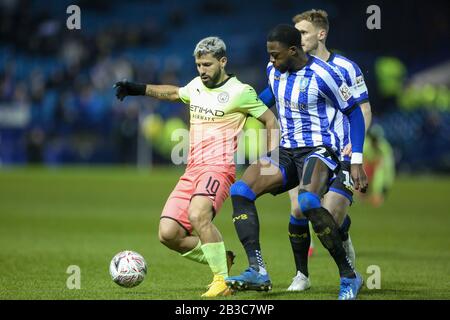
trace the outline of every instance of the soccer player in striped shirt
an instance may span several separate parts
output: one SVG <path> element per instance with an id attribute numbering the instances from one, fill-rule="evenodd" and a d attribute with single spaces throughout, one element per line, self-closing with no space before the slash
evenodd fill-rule
<path id="1" fill-rule="evenodd" d="M 199 75 L 182 88 L 170 85 L 152 85 L 138 84 L 126 81 L 116 83 L 116 95 L 121 100 L 128 95 L 144 95 L 160 99 L 183 102 L 190 107 L 190 142 L 187 168 L 169 197 L 162 212 L 159 227 L 159 237 L 161 242 L 170 249 L 178 252 L 184 257 L 196 262 L 209 265 L 214 275 L 213 281 L 202 297 L 212 297 L 229 295 L 231 293 L 224 280 L 228 275 L 226 252 L 222 236 L 219 231 L 212 222 L 228 195 L 230 186 L 235 180 L 234 152 L 237 148 L 237 137 L 245 123 L 247 116 L 253 116 L 265 124 L 268 134 L 267 139 L 269 148 L 274 148 L 277 143 L 271 137 L 272 130 L 278 131 L 276 116 L 261 101 L 252 87 L 239 81 L 234 75 L 226 73 L 225 68 L 227 61 L 225 43 L 218 37 L 208 37 L 199 42 L 193 52 Z"/>
<path id="2" fill-rule="evenodd" d="M 309 54 L 321 59 L 337 69 L 343 76 L 348 86 L 352 88 L 355 101 L 361 108 L 365 121 L 366 132 L 371 122 L 371 110 L 368 93 L 361 70 L 356 63 L 338 54 L 330 52 L 327 48 L 325 43 L 328 35 L 329 27 L 328 16 L 325 11 L 312 9 L 296 15 L 292 18 L 295 26 L 301 33 L 303 51 Z M 339 133 L 344 149 L 341 155 L 342 164 L 339 173 L 330 186 L 329 190 L 322 199 L 322 204 L 333 216 L 339 228 L 344 247 L 351 262 L 355 267 L 355 252 L 348 232 L 350 225 L 350 218 L 347 214 L 353 199 L 353 188 L 350 176 L 350 158 L 349 153 L 350 141 L 348 120 L 345 116 L 343 120 L 344 124 L 343 129 Z M 298 187 L 289 191 L 291 202 L 291 216 L 289 226 L 289 237 L 294 255 L 297 273 L 287 291 L 302 291 L 308 289 L 310 285 L 308 270 L 308 248 L 310 247 L 311 239 L 308 221 L 301 212 L 297 201 Z"/>
<path id="3" fill-rule="evenodd" d="M 268 105 L 275 103 L 278 110 L 281 133 L 280 146 L 267 157 L 260 159 L 245 171 L 242 179 L 233 184 L 230 190 L 233 207 L 233 219 L 236 231 L 248 257 L 249 267 L 240 275 L 226 278 L 227 285 L 237 290 L 270 290 L 272 285 L 263 260 L 259 240 L 259 223 L 255 202 L 256 198 L 266 193 L 278 194 L 288 191 L 299 184 L 300 188 L 298 199 L 302 213 L 310 220 L 314 230 L 322 244 L 327 249 L 337 265 L 341 279 L 338 299 L 355 299 L 362 285 L 362 278 L 353 268 L 344 249 L 337 225 L 329 211 L 321 205 L 321 198 L 328 188 L 330 181 L 338 172 L 340 165 L 339 155 L 343 145 L 338 132 L 344 130 L 343 113 L 349 120 L 352 145 L 351 173 L 355 189 L 365 192 L 367 187 L 367 178 L 362 165 L 362 154 L 365 132 L 363 115 L 343 77 L 331 66 L 322 60 L 306 54 L 302 49 L 300 32 L 291 25 L 279 25 L 269 32 L 267 40 L 267 50 L 271 59 L 267 69 L 269 86 L 260 97 Z"/>

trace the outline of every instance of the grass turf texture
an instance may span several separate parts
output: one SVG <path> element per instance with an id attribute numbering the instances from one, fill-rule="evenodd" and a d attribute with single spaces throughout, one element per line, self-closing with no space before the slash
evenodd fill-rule
<path id="1" fill-rule="evenodd" d="M 0 170 L 0 263 L 2 270 L 0 277 L 0 299 L 199 299 L 212 277 L 208 267 L 187 260 L 160 244 L 157 237 L 159 217 L 166 199 L 183 171 L 169 168 L 160 168 L 144 173 L 128 168 L 67 168 L 61 169 L 14 168 Z M 378 265 L 381 270 L 381 290 L 370 290 L 364 286 L 359 299 L 450 299 L 450 216 L 450 177 L 400 177 L 384 206 L 377 209 L 356 202 L 351 210 L 352 222 L 351 235 L 357 254 L 357 268 L 366 280 L 371 275 L 366 272 L 368 265 Z M 287 234 L 289 208 L 288 195 L 275 196 L 265 195 L 257 203 L 260 217 L 262 251 L 274 285 L 271 293 L 245 292 L 226 299 L 337 299 L 339 279 L 334 263 L 315 237 L 316 253 L 309 263 L 312 288 L 304 293 L 289 293 L 285 292 L 295 272 L 294 263 Z M 145 257 L 150 271 L 141 285 L 131 289 L 121 288 L 111 281 L 108 269 L 111 258 L 118 252 L 125 249 L 137 251 Z M 224 236 L 227 248 L 235 251 L 237 258 L 231 274 L 238 274 L 246 268 L 247 260 L 231 221 L 231 204 L 229 198 L 214 221 Z M 81 290 L 69 290 L 66 286 L 68 265 L 78 265 L 81 269 Z"/>

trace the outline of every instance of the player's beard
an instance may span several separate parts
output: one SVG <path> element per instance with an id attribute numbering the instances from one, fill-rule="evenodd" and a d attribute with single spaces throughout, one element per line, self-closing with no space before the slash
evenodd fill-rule
<path id="1" fill-rule="evenodd" d="M 283 64 L 279 65 L 275 68 L 282 73 L 284 73 L 288 71 L 289 69 L 288 65 L 286 64 Z"/>
<path id="2" fill-rule="evenodd" d="M 207 79 L 206 80 L 202 79 L 201 79 L 204 85 L 209 88 L 213 87 L 218 84 L 218 82 L 221 76 L 221 74 L 220 69 L 219 71 Z"/>

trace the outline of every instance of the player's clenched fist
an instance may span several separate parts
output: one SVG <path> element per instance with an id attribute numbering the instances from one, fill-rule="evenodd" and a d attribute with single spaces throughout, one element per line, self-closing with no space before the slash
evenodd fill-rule
<path id="1" fill-rule="evenodd" d="M 116 96 L 121 102 L 127 96 L 132 95 L 130 96 L 145 95 L 146 85 L 144 84 L 130 82 L 126 80 L 124 80 L 116 83 L 115 83 L 114 87 L 116 90 Z"/>

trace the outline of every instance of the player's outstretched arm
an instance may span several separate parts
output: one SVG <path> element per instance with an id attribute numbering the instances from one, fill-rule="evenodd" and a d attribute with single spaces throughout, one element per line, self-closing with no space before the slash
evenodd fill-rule
<path id="1" fill-rule="evenodd" d="M 178 87 L 171 85 L 146 85 L 145 95 L 148 96 L 159 99 L 171 101 L 177 101 L 181 100 L 179 94 L 179 87 Z"/>
<path id="2" fill-rule="evenodd" d="M 148 96 L 159 99 L 164 100 L 172 101 L 176 101 L 180 100 L 178 92 L 179 88 L 175 86 L 169 85 L 153 85 L 137 83 L 132 82 L 124 80 L 118 82 L 113 86 L 116 90 L 116 96 L 119 100 L 123 101 L 126 96 Z"/>

